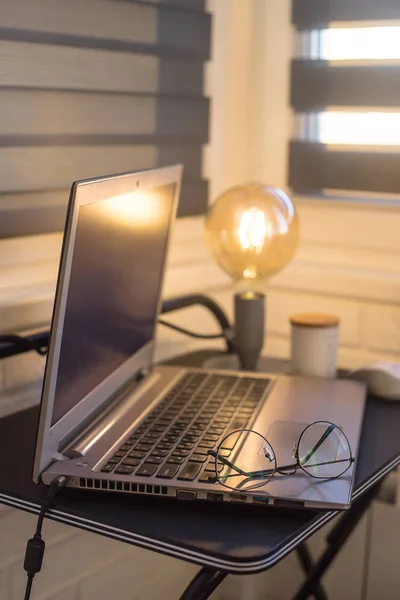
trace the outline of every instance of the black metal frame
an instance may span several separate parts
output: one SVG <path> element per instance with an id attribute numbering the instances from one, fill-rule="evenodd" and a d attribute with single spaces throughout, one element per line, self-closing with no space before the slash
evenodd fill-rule
<path id="1" fill-rule="evenodd" d="M 306 600 L 312 596 L 317 600 L 328 600 L 328 597 L 321 583 L 322 578 L 353 531 L 370 506 L 379 491 L 380 482 L 354 502 L 350 508 L 339 519 L 337 523 L 327 536 L 327 547 L 317 561 L 313 562 L 305 542 L 296 549 L 300 564 L 306 576 L 305 581 L 291 600 Z M 207 600 L 229 573 L 204 567 L 195 576 L 181 596 L 179 600 Z"/>
<path id="2" fill-rule="evenodd" d="M 305 542 L 296 548 L 300 563 L 306 575 L 306 579 L 292 600 L 305 600 L 311 596 L 318 600 L 327 600 L 327 595 L 321 583 L 321 579 L 357 525 L 368 509 L 379 490 L 380 484 L 378 484 L 354 502 L 351 506 L 339 519 L 336 525 L 327 536 L 327 547 L 318 560 L 313 562 Z M 181 595 L 180 600 L 207 600 L 229 573 L 207 567 L 202 567 Z M 169 299 L 162 303 L 161 313 L 167 313 L 197 304 L 204 306 L 212 312 L 223 331 L 231 330 L 231 326 L 226 315 L 219 305 L 206 295 L 196 294 Z M 42 350 L 48 345 L 49 331 L 43 331 L 26 337 L 12 336 L 0 336 L 0 359 L 33 350 Z M 227 352 L 234 353 L 234 342 L 226 338 Z"/>

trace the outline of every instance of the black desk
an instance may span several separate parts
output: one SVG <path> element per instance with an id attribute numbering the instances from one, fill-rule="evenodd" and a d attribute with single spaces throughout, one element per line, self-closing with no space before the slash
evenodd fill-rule
<path id="1" fill-rule="evenodd" d="M 319 584 L 319 579 L 340 545 L 347 537 L 373 497 L 373 491 L 380 480 L 400 463 L 400 403 L 390 403 L 369 397 L 364 421 L 352 508 L 341 516 L 341 526 L 333 539 L 330 551 L 319 566 L 313 567 L 304 544 L 305 540 L 337 515 L 337 511 L 294 510 L 193 502 L 177 502 L 169 499 L 134 496 L 111 496 L 103 492 L 90 493 L 67 489 L 57 498 L 49 518 L 93 532 L 198 564 L 206 567 L 181 598 L 201 600 L 206 598 L 227 573 L 246 574 L 260 572 L 271 567 L 297 547 L 305 571 L 309 571 L 307 583 L 295 598 L 306 598 L 311 590 L 316 590 L 318 598 L 324 598 L 325 594 Z M 33 513 L 38 513 L 47 488 L 31 483 L 31 472 L 38 413 L 38 408 L 32 408 L 0 420 L 0 502 Z M 200 364 L 206 353 L 196 353 L 173 361 L 179 364 Z M 18 452 L 13 451 L 18 439 Z"/>

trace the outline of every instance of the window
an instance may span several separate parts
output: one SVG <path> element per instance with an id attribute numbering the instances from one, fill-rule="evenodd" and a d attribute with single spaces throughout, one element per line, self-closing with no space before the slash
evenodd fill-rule
<path id="1" fill-rule="evenodd" d="M 391 110 L 384 112 L 377 110 L 365 109 L 357 112 L 346 109 L 338 110 L 331 108 L 318 114 L 317 130 L 318 140 L 326 144 L 380 145 L 385 146 L 400 145 L 400 106 L 399 111 Z M 319 33 L 319 59 L 331 61 L 386 61 L 400 58 L 400 26 L 393 26 L 389 26 L 335 27 L 323 30 Z"/>
<path id="2" fill-rule="evenodd" d="M 127 2 L 66 2 L 62 0 L 46 1 L 32 0 L 18 0 L 16 9 L 11 1 L 2 6 L 0 39 L 1 45 L 0 90 L 0 238 L 52 233 L 63 229 L 70 186 L 74 180 L 114 173 L 152 168 L 169 164 L 184 163 L 184 173 L 179 206 L 179 216 L 202 214 L 207 210 L 208 186 L 202 175 L 202 147 L 208 141 L 209 103 L 203 92 L 204 66 L 210 55 L 211 16 L 206 12 L 204 0 L 172 0 L 165 2 L 134 0 Z"/>
<path id="3" fill-rule="evenodd" d="M 291 103 L 297 117 L 297 128 L 291 143 L 289 173 L 291 187 L 298 192 L 322 194 L 326 190 L 344 190 L 382 194 L 400 194 L 400 180 L 397 175 L 400 149 L 400 6 L 390 0 L 382 0 L 378 3 L 370 0 L 327 0 L 318 3 L 314 0 L 293 0 L 293 21 L 302 44 L 302 56 L 292 60 Z"/>

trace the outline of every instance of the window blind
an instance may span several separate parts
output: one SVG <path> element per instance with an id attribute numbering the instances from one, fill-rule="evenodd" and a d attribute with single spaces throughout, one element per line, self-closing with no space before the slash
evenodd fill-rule
<path id="1" fill-rule="evenodd" d="M 204 0 L 90 0 L 14 0 L 0 5 L 0 237 L 23 236 L 62 230 L 70 185 L 76 179 L 160 166 L 180 162 L 184 164 L 184 178 L 178 216 L 203 214 L 207 205 L 207 183 L 202 177 L 202 146 L 208 140 L 209 103 L 203 92 L 204 63 L 209 59 L 211 18 L 205 10 Z"/>
<path id="2" fill-rule="evenodd" d="M 291 103 L 300 125 L 290 144 L 289 159 L 289 184 L 296 193 L 319 193 L 325 189 L 394 194 L 400 193 L 399 161 L 400 153 L 400 129 L 397 125 L 400 109 L 400 26 L 400 3 L 395 0 L 292 0 L 292 18 L 302 50 L 301 55 L 293 59 L 291 69 Z"/>

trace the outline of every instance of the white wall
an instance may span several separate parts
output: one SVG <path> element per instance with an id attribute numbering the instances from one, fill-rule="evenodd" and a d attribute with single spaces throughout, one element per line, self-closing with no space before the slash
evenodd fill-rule
<path id="1" fill-rule="evenodd" d="M 336 313 L 341 319 L 340 363 L 351 366 L 377 358 L 399 359 L 400 349 L 400 211 L 377 204 L 319 201 L 295 197 L 301 219 L 302 239 L 296 258 L 288 268 L 271 282 L 268 291 L 266 352 L 273 355 L 289 356 L 288 317 L 292 312 L 321 310 Z M 208 71 L 208 91 L 212 98 L 211 142 L 205 153 L 204 168 L 211 181 L 211 197 L 231 185 L 253 179 L 285 188 L 287 146 L 292 124 L 287 104 L 289 63 L 292 42 L 288 0 L 210 0 L 210 8 L 215 12 L 214 35 L 214 59 Z M 48 566 L 38 578 L 34 599 L 89 600 L 96 597 L 143 598 L 142 586 L 152 584 L 148 598 L 174 598 L 193 572 L 193 567 L 84 533 L 79 534 L 61 525 L 46 523 L 45 534 L 50 542 L 45 562 L 56 567 L 57 580 Z M 48 325 L 53 297 L 60 242 L 60 235 L 45 235 L 32 239 L 0 241 L 0 330 L 10 331 Z M 209 259 L 203 243 L 201 218 L 181 219 L 176 227 L 163 297 L 195 291 L 208 292 L 231 313 L 232 288 L 229 281 Z M 43 360 L 34 354 L 0 361 L 0 412 L 6 413 L 38 401 Z M 21 563 L 25 540 L 32 530 L 34 518 L 8 509 L 0 511 L 0 539 L 13 540 L 13 551 L 0 551 L 0 600 L 19 600 L 23 576 Z M 221 590 L 225 598 L 236 598 L 241 589 L 242 598 L 264 597 L 268 588 L 275 598 L 286 598 L 300 574 L 295 557 L 291 556 L 267 576 L 228 581 Z M 330 589 L 336 589 L 331 597 L 356 600 L 359 596 L 361 581 L 360 566 L 364 557 L 365 523 L 361 525 L 339 567 L 330 574 Z M 158 358 L 211 344 L 194 341 L 164 329 L 159 330 Z M 215 331 L 214 320 L 201 308 L 170 315 L 169 319 L 186 326 L 206 331 Z M 352 560 L 354 565 L 356 591 L 350 597 L 339 587 Z M 119 560 L 120 555 L 123 567 L 105 569 L 105 563 Z M 399 597 L 393 584 L 385 598 L 389 600 Z M 373 583 L 379 590 L 380 580 L 377 572 Z M 155 579 L 153 565 L 160 577 Z"/>

